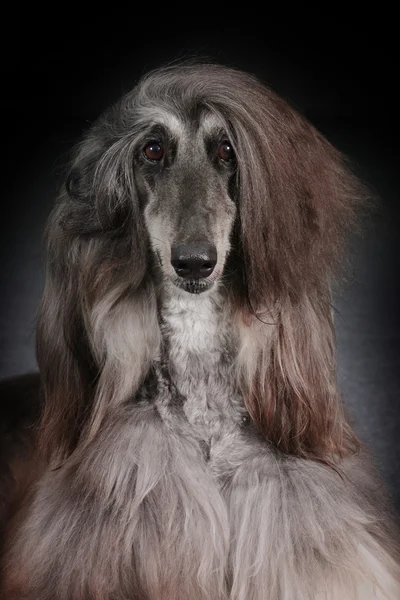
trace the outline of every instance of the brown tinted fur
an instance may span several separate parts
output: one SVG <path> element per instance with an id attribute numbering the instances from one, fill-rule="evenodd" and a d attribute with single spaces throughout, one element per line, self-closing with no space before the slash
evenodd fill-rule
<path id="1" fill-rule="evenodd" d="M 285 322 L 270 356 L 259 356 L 263 367 L 253 372 L 253 381 L 240 381 L 249 411 L 266 436 L 284 452 L 325 458 L 325 452 L 345 454 L 357 444 L 341 413 L 334 372 L 336 361 L 332 328 L 330 280 L 333 272 L 343 267 L 343 244 L 348 232 L 357 228 L 359 209 L 368 206 L 366 190 L 351 173 L 344 158 L 308 123 L 285 102 L 249 75 L 213 65 L 165 69 L 158 82 L 163 78 L 163 101 L 170 95 L 186 103 L 203 103 L 224 121 L 234 143 L 238 166 L 239 228 L 238 251 L 242 281 L 236 282 L 232 302 L 239 310 L 243 322 L 253 319 L 253 312 L 267 321 Z M 79 167 L 84 173 L 73 190 L 80 200 L 71 204 L 63 193 L 47 230 L 49 260 L 47 281 L 38 332 L 38 353 L 47 399 L 43 421 L 41 446 L 50 455 L 56 445 L 61 453 L 69 454 L 75 446 L 89 415 L 99 369 L 86 341 L 83 313 L 105 289 L 117 288 L 116 301 L 130 290 L 140 289 L 146 273 L 146 246 L 142 219 L 137 206 L 131 202 L 133 181 L 127 167 L 119 167 L 125 187 L 115 185 L 115 176 L 108 175 L 114 156 L 96 165 L 107 147 L 102 123 L 114 118 L 116 148 L 125 132 L 126 123 L 118 120 L 124 109 L 124 100 L 121 108 L 112 109 L 93 129 L 85 143 L 93 139 L 91 155 L 83 145 L 82 156 L 78 153 L 72 172 Z M 288 368 L 293 356 L 286 355 L 292 337 L 297 345 L 296 352 L 303 380 L 294 382 Z M 320 348 L 313 347 L 309 332 L 322 325 L 323 342 Z M 117 230 L 124 235 L 112 236 L 112 222 L 126 204 L 126 214 Z M 94 237 L 89 243 L 76 232 L 83 224 L 92 237 L 102 230 L 102 246 Z M 303 301 L 312 298 L 317 311 L 311 314 Z M 79 197 L 85 193 L 96 195 L 96 205 Z M 136 235 L 125 237 L 129 227 L 135 227 Z M 281 366 L 276 365 L 277 345 L 281 354 Z M 128 149 L 121 161 L 130 164 Z M 198 95 L 190 100 L 191 84 Z"/>
<path id="2" fill-rule="evenodd" d="M 53 600 L 55 588 L 60 600 L 182 600 L 289 600 L 314 598 L 316 586 L 328 600 L 397 598 L 399 572 L 393 536 L 382 524 L 384 502 L 359 453 L 357 440 L 345 416 L 338 388 L 331 297 L 331 277 L 340 270 L 345 236 L 357 227 L 357 215 L 368 196 L 337 151 L 283 101 L 249 75 L 213 65 L 183 66 L 154 72 L 94 125 L 77 151 L 65 188 L 51 217 L 47 232 L 47 275 L 38 328 L 38 354 L 45 399 L 39 446 L 49 464 L 26 514 L 21 511 L 9 541 L 4 587 L 10 598 Z M 232 248 L 218 286 L 196 306 L 167 278 L 163 264 L 152 245 L 159 230 L 167 236 L 153 212 L 144 225 L 143 214 L 152 202 L 135 183 L 141 172 L 135 157 L 156 115 L 165 114 L 184 139 L 186 123 L 199 105 L 216 120 L 233 145 L 237 162 L 230 187 L 222 188 L 232 208 Z M 182 215 L 171 201 L 171 190 L 183 194 L 178 177 L 170 189 L 160 179 L 165 218 Z M 204 346 L 189 348 L 198 325 Z M 169 329 L 159 323 L 170 309 Z M 222 231 L 220 212 L 211 210 Z M 176 312 L 187 328 L 180 333 Z M 206 211 L 201 203 L 196 218 Z M 201 139 L 194 148 L 204 150 Z M 169 243 L 176 231 L 171 225 Z"/>

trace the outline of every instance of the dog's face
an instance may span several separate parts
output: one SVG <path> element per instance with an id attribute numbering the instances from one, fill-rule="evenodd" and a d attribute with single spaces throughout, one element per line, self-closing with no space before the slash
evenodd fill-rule
<path id="1" fill-rule="evenodd" d="M 144 208 L 144 217 L 151 244 L 165 281 L 170 282 L 185 293 L 197 294 L 214 288 L 223 273 L 225 263 L 230 247 L 230 239 L 236 212 L 236 207 L 233 194 L 236 165 L 234 150 L 223 126 L 214 115 L 204 112 L 194 118 L 181 119 L 166 112 L 142 135 L 135 157 L 135 179 Z"/>

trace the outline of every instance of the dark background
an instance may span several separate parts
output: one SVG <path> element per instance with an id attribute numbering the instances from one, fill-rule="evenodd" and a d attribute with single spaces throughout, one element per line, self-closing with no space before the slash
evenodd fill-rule
<path id="1" fill-rule="evenodd" d="M 294 16 L 288 6 L 281 18 L 259 14 L 260 9 L 250 4 L 245 15 L 230 23 L 227 14 L 235 11 L 233 5 L 189 5 L 160 14 L 158 5 L 103 6 L 99 4 L 92 14 L 82 14 L 82 7 L 57 5 L 58 14 L 52 14 L 50 4 L 44 13 L 19 14 L 16 8 L 4 18 L 2 36 L 2 105 L 3 157 L 0 284 L 0 379 L 36 369 L 34 353 L 34 320 L 43 284 L 41 242 L 43 230 L 73 144 L 94 119 L 151 68 L 180 57 L 206 58 L 253 72 L 300 110 L 331 142 L 351 158 L 359 175 L 379 194 L 379 208 L 370 220 L 363 237 L 352 244 L 353 264 L 348 283 L 335 300 L 341 379 L 345 401 L 356 416 L 360 436 L 371 445 L 400 512 L 400 330 L 398 260 L 400 253 L 398 118 L 398 64 L 394 14 L 353 15 L 332 9 L 331 13 Z M 223 18 L 216 19 L 219 8 Z"/>

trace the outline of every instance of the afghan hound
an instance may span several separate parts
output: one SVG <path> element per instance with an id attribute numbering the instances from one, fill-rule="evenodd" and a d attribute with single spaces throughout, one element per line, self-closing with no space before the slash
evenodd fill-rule
<path id="1" fill-rule="evenodd" d="M 153 71 L 93 125 L 77 149 L 47 229 L 47 276 L 38 325 L 37 350 L 42 384 L 43 406 L 36 444 L 35 469 L 29 471 L 32 480 L 6 528 L 3 550 L 2 599 L 19 600 L 392 600 L 400 598 L 400 564 L 390 505 L 344 410 L 338 387 L 331 295 L 334 278 L 342 270 L 346 233 L 356 228 L 367 193 L 338 151 L 298 113 L 250 74 L 216 65 L 183 63 Z"/>

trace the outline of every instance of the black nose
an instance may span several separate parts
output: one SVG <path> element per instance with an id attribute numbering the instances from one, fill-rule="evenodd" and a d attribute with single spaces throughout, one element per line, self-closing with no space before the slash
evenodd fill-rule
<path id="1" fill-rule="evenodd" d="M 217 251 L 215 246 L 207 243 L 197 242 L 180 244 L 173 247 L 171 251 L 171 263 L 178 275 L 183 278 L 199 279 L 208 277 L 213 271 L 217 262 Z"/>

